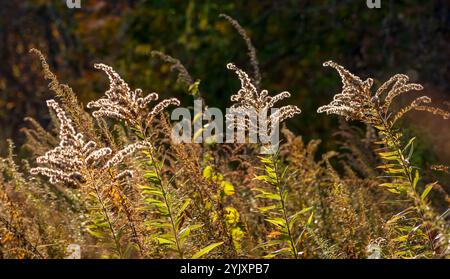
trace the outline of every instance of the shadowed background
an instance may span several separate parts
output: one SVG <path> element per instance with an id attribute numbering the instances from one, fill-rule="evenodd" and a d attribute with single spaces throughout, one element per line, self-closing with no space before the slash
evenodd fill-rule
<path id="1" fill-rule="evenodd" d="M 233 17 L 245 28 L 256 48 L 262 74 L 262 87 L 274 94 L 286 90 L 294 96 L 288 101 L 300 107 L 303 113 L 289 122 L 289 126 L 307 139 L 323 138 L 322 149 L 336 148 L 333 134 L 337 129 L 337 118 L 316 114 L 316 108 L 327 103 L 341 86 L 337 72 L 321 67 L 324 61 L 333 59 L 364 79 L 371 75 L 378 84 L 396 73 L 404 73 L 425 86 L 426 91 L 399 98 L 398 105 L 409 103 L 412 98 L 422 94 L 431 96 L 436 106 L 448 109 L 449 93 L 449 43 L 450 14 L 448 1 L 405 1 L 381 0 L 382 9 L 368 9 L 365 1 L 282 1 L 251 0 L 247 1 L 207 1 L 167 0 L 163 1 L 137 0 L 122 1 L 82 0 L 82 9 L 68 9 L 64 1 L 26 0 L 0 1 L 0 155 L 5 152 L 5 138 L 11 138 L 19 145 L 24 141 L 21 131 L 24 116 L 32 116 L 45 125 L 49 120 L 45 100 L 53 97 L 42 75 L 36 58 L 29 55 L 28 50 L 33 47 L 42 50 L 61 82 L 71 86 L 84 104 L 102 94 L 107 88 L 107 78 L 92 67 L 94 63 L 102 62 L 113 66 L 133 88 L 142 88 L 146 94 L 155 91 L 164 98 L 170 96 L 181 98 L 184 106 L 192 106 L 192 98 L 186 94 L 186 88 L 176 83 L 176 74 L 170 71 L 170 66 L 149 54 L 153 49 L 179 58 L 194 78 L 201 80 L 200 89 L 208 105 L 223 108 L 229 105 L 229 96 L 237 91 L 239 84 L 233 73 L 225 68 L 226 63 L 231 62 L 246 70 L 251 71 L 244 41 L 228 22 L 218 16 L 222 12 Z M 408 119 L 411 132 L 420 136 L 421 143 L 418 147 L 416 159 L 422 167 L 436 162 L 449 165 L 450 161 L 450 129 L 447 121 L 419 112 L 413 112 Z"/>

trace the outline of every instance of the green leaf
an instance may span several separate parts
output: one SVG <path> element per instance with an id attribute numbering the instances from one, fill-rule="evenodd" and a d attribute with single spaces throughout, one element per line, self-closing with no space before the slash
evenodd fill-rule
<path id="1" fill-rule="evenodd" d="M 261 198 L 275 200 L 281 200 L 281 197 L 277 194 L 268 192 L 262 189 L 258 188 L 255 188 L 252 190 L 257 191 L 261 193 L 255 196 L 258 198 Z"/>
<path id="2" fill-rule="evenodd" d="M 290 217 L 289 225 L 290 229 L 292 229 L 295 223 L 301 215 L 311 210 L 313 208 L 311 207 L 307 207 L 309 208 L 305 208 L 300 211 L 296 212 L 295 214 Z"/>
<path id="3" fill-rule="evenodd" d="M 274 182 L 272 178 L 267 175 L 261 175 L 259 176 L 255 176 L 255 178 L 253 179 L 260 181 L 266 182 L 270 184 L 274 184 Z"/>
<path id="4" fill-rule="evenodd" d="M 163 193 L 159 190 L 143 190 L 142 193 L 148 195 L 154 195 L 156 196 L 163 197 Z"/>
<path id="5" fill-rule="evenodd" d="M 415 189 L 419 180 L 420 176 L 419 178 L 419 173 L 416 169 L 414 173 L 413 186 L 412 184 L 413 188 L 414 189 Z"/>
<path id="6" fill-rule="evenodd" d="M 400 194 L 401 192 L 398 190 L 392 188 L 388 188 L 390 189 L 386 189 L 389 191 L 396 194 Z"/>
<path id="7" fill-rule="evenodd" d="M 380 165 L 375 168 L 383 169 L 386 169 L 394 167 L 399 166 L 398 164 L 383 164 L 385 165 Z"/>
<path id="8" fill-rule="evenodd" d="M 414 149 L 414 145 L 415 144 L 411 143 L 411 148 L 410 146 L 409 152 L 407 158 L 409 161 L 411 159 Z"/>
<path id="9" fill-rule="evenodd" d="M 192 259 L 196 259 L 200 258 L 214 249 L 219 246 L 223 244 L 225 242 L 217 242 L 219 243 L 214 243 L 202 249 L 192 256 Z"/>
<path id="10" fill-rule="evenodd" d="M 281 198 L 278 194 L 274 194 L 265 192 L 266 193 L 262 193 L 255 196 L 258 198 L 261 198 L 275 200 L 281 200 Z"/>
<path id="11" fill-rule="evenodd" d="M 385 170 L 386 173 L 391 174 L 404 173 L 404 169 L 395 169 L 389 168 Z"/>
<path id="12" fill-rule="evenodd" d="M 105 237 L 105 235 L 101 232 L 95 230 L 95 228 L 93 228 L 87 227 L 86 229 L 89 234 L 97 238 L 101 239 Z"/>
<path id="13" fill-rule="evenodd" d="M 426 198 L 428 194 L 429 194 L 433 187 L 436 183 L 431 183 L 433 184 L 429 184 L 422 193 L 421 195 L 421 199 L 423 202 Z"/>
<path id="14" fill-rule="evenodd" d="M 311 213 L 307 221 L 306 225 L 310 225 L 312 223 L 314 212 L 311 212 Z"/>
<path id="15" fill-rule="evenodd" d="M 193 140 L 195 143 L 195 140 L 201 136 L 202 136 L 202 134 L 204 130 L 203 126 L 202 128 L 198 129 L 199 130 L 195 132 L 193 136 Z"/>
<path id="16" fill-rule="evenodd" d="M 193 124 L 197 121 L 203 116 L 203 112 L 198 112 L 195 116 L 194 114 L 194 118 L 192 120 L 192 124 Z"/>
<path id="17" fill-rule="evenodd" d="M 398 156 L 397 152 L 395 151 L 391 151 L 387 152 L 379 152 L 379 155 L 384 158 L 385 157 Z"/>
<path id="18" fill-rule="evenodd" d="M 263 259 L 271 259 L 277 256 L 276 254 L 270 253 L 268 254 L 264 256 L 263 255 Z"/>
<path id="19" fill-rule="evenodd" d="M 186 199 L 181 207 L 180 207 L 176 216 L 176 218 L 180 217 L 185 211 L 186 209 L 190 204 L 191 200 L 189 198 L 187 199 Z"/>
<path id="20" fill-rule="evenodd" d="M 274 205 L 270 205 L 272 206 L 260 207 L 257 209 L 260 210 L 262 212 L 266 212 L 274 209 L 278 206 Z"/>
<path id="21" fill-rule="evenodd" d="M 416 138 L 417 137 L 414 137 L 410 139 L 407 144 L 403 149 L 403 152 L 405 152 L 409 146 L 413 146 L 413 143 Z"/>
<path id="22" fill-rule="evenodd" d="M 409 186 L 409 183 L 392 183 L 388 182 L 386 183 L 382 183 L 378 186 L 384 187 L 393 188 L 401 189 L 400 188 L 406 187 L 404 186 Z"/>
<path id="23" fill-rule="evenodd" d="M 267 218 L 265 219 L 268 223 L 269 222 L 277 226 L 278 227 L 284 228 L 286 227 L 285 220 L 282 218 Z"/>
<path id="24" fill-rule="evenodd" d="M 170 239 L 166 239 L 161 237 L 156 237 L 153 239 L 157 240 L 160 245 L 168 244 L 169 245 L 174 245 L 175 243 L 175 241 Z"/>
<path id="25" fill-rule="evenodd" d="M 193 224 L 195 225 L 191 225 L 184 228 L 180 231 L 179 236 L 180 241 L 180 245 L 183 246 L 185 241 L 189 236 L 191 232 L 202 227 L 204 225 L 198 224 Z"/>
<path id="26" fill-rule="evenodd" d="M 195 97 L 199 92 L 199 91 L 198 87 L 199 89 L 200 80 L 196 80 L 194 83 L 190 84 L 188 88 L 188 92 L 193 96 Z"/>
<path id="27" fill-rule="evenodd" d="M 150 220 L 152 221 L 148 221 L 144 222 L 145 225 L 150 228 L 171 228 L 171 224 L 166 222 L 162 220 Z"/>
<path id="28" fill-rule="evenodd" d="M 258 245 L 257 248 L 268 248 L 276 245 L 280 245 L 284 244 L 284 241 L 280 240 L 272 240 L 265 242 Z"/>
<path id="29" fill-rule="evenodd" d="M 144 178 L 149 182 L 153 184 L 160 185 L 161 185 L 161 181 L 158 176 L 157 176 L 155 172 L 151 172 L 149 171 L 144 174 Z"/>

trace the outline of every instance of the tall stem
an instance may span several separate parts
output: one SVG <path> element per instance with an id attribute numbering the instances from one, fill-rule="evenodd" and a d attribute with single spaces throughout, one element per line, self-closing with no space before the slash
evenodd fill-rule
<path id="1" fill-rule="evenodd" d="M 93 186 L 97 201 L 100 203 L 103 217 L 104 217 L 108 224 L 108 228 L 114 241 L 116 250 L 120 258 L 122 258 L 123 257 L 122 252 L 120 241 L 115 230 L 110 217 L 107 209 L 104 203 L 99 189 L 96 182 L 93 177 L 91 172 L 89 172 L 89 175 Z"/>
<path id="2" fill-rule="evenodd" d="M 166 189 L 165 189 L 163 180 L 161 175 L 160 170 L 156 163 L 152 150 L 149 151 L 149 152 L 152 162 L 153 167 L 157 176 L 160 181 L 160 188 L 163 195 L 164 202 L 167 209 L 168 210 L 169 218 L 171 225 L 172 232 L 176 243 L 177 251 L 181 259 L 184 257 L 182 247 L 181 247 L 177 229 L 175 223 L 175 221 L 173 217 L 172 207 L 168 199 Z"/>
<path id="3" fill-rule="evenodd" d="M 184 258 L 184 254 L 181 246 L 177 228 L 176 227 L 175 221 L 173 216 L 172 207 L 168 199 L 167 194 L 166 187 L 164 186 L 164 182 L 162 177 L 161 172 L 157 164 L 153 153 L 153 149 L 150 147 L 148 151 L 150 155 L 151 162 L 160 183 L 160 189 L 163 195 L 164 203 L 169 215 L 169 220 L 171 225 L 171 229 L 176 245 L 178 254 L 180 258 Z M 146 129 L 143 128 L 142 125 L 138 125 L 138 129 L 141 137 L 145 138 Z"/>
<path id="4" fill-rule="evenodd" d="M 411 171 L 411 167 L 409 163 L 405 158 L 398 138 L 394 134 L 391 127 L 388 123 L 386 119 L 380 114 L 379 110 L 376 109 L 379 120 L 383 127 L 384 131 L 380 131 L 384 134 L 386 144 L 387 146 L 388 141 L 392 142 L 394 149 L 393 151 L 397 153 L 397 155 L 400 159 L 400 164 L 405 174 L 407 179 L 410 186 L 407 192 L 408 194 L 413 200 L 420 218 L 424 224 L 425 219 L 424 214 L 423 207 L 426 206 L 415 189 L 414 184 L 414 179 L 413 174 Z M 427 239 L 432 250 L 434 251 L 434 245 L 432 237 L 429 232 L 430 228 L 427 224 L 426 231 Z"/>
<path id="5" fill-rule="evenodd" d="M 290 244 L 291 246 L 291 250 L 295 259 L 298 259 L 298 254 L 297 250 L 290 228 L 289 223 L 289 219 L 287 213 L 285 202 L 283 196 L 284 191 L 284 187 L 281 182 L 280 180 L 279 173 L 279 169 L 276 156 L 272 154 L 272 159 L 274 171 L 275 171 L 276 179 L 276 185 L 280 199 L 280 203 L 282 210 L 283 218 L 286 226 Z"/>

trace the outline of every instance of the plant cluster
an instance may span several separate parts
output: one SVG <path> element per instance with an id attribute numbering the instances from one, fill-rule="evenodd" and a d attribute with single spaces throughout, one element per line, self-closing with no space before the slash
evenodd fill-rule
<path id="1" fill-rule="evenodd" d="M 406 258 L 448 258 L 449 234 L 447 206 L 449 199 L 438 182 L 425 183 L 420 169 L 412 163 L 416 138 L 405 138 L 400 119 L 410 110 L 431 112 L 448 120 L 450 112 L 429 105 L 431 99 L 426 96 L 418 97 L 410 105 L 393 110 L 392 102 L 401 94 L 422 88 L 420 84 L 409 83 L 406 75 L 395 75 L 373 92 L 374 79 L 363 80 L 331 60 L 323 64 L 337 70 L 342 79 L 342 92 L 336 94 L 330 104 L 320 107 L 317 112 L 343 116 L 336 134 L 341 150 L 318 154 L 319 140 L 304 141 L 284 125 L 282 129 L 283 138 L 276 152 L 263 155 L 258 154 L 267 145 L 235 143 L 218 144 L 214 142 L 178 144 L 171 137 L 172 123 L 167 119 L 170 105 L 178 106 L 181 102 L 173 97 L 153 104 L 160 96 L 156 93 L 144 94 L 141 89 L 132 90 L 112 67 L 102 64 L 94 65 L 108 75 L 110 87 L 102 97 L 83 106 L 69 87 L 59 83 L 40 51 L 32 49 L 41 61 L 45 78 L 50 80 L 49 88 L 55 92 L 55 98 L 47 101 L 53 123 L 47 129 L 29 117 L 30 127 L 22 129 L 28 141 L 23 147 L 30 155 L 18 164 L 11 141 L 8 155 L 0 160 L 0 258 L 73 258 L 67 247 L 79 246 L 82 258 Z M 241 83 L 239 91 L 231 97 L 231 108 L 238 111 L 248 109 L 266 113 L 278 102 L 291 96 L 287 91 L 271 97 L 267 90 L 260 90 L 261 77 L 254 48 L 244 30 L 235 19 L 223 15 L 246 40 L 254 77 L 232 64 L 226 66 L 236 73 Z M 173 70 L 180 72 L 179 81 L 187 84 L 188 93 L 194 98 L 201 99 L 198 80 L 194 81 L 180 61 L 157 51 L 156 56 L 173 65 Z M 296 105 L 286 105 L 266 119 L 267 126 L 297 116 L 301 111 Z M 247 129 L 258 129 L 250 120 L 238 124 Z M 365 129 L 348 124 L 348 120 L 356 120 L 366 125 Z M 434 203 L 430 197 L 444 196 L 444 202 Z M 448 167 L 441 165 L 433 169 L 448 171 Z"/>

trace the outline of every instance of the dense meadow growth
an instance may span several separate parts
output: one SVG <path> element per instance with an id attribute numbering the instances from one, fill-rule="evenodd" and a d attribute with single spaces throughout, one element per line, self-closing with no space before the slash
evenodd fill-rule
<path id="1" fill-rule="evenodd" d="M 306 142 L 282 123 L 279 148 L 272 153 L 261 154 L 262 143 L 219 143 L 212 139 L 197 143 L 177 143 L 171 136 L 174 124 L 170 119 L 171 109 L 182 105 L 177 98 L 158 99 L 158 93 L 144 93 L 151 89 L 132 89 L 113 67 L 103 64 L 95 64 L 95 68 L 105 73 L 110 85 L 102 97 L 83 105 L 69 86 L 60 82 L 39 50 L 33 49 L 29 52 L 39 59 L 44 77 L 55 97 L 46 102 L 52 121 L 46 128 L 32 118 L 27 118 L 28 126 L 22 129 L 27 141 L 21 148 L 28 150 L 29 158 L 18 160 L 13 142 L 9 141 L 9 154 L 0 160 L 0 258 L 190 258 L 423 258 L 449 258 L 448 196 L 438 181 L 426 183 L 421 169 L 412 162 L 414 147 L 420 139 L 405 133 L 404 115 L 415 109 L 448 120 L 450 112 L 432 105 L 429 96 L 419 96 L 411 103 L 402 107 L 392 105 L 400 95 L 422 90 L 422 85 L 409 82 L 408 76 L 398 73 L 383 83 L 370 78 L 362 79 L 334 61 L 327 61 L 323 65 L 335 69 L 342 80 L 342 88 L 329 103 L 318 108 L 317 112 L 341 118 L 335 137 L 340 149 L 318 154 L 319 139 Z M 274 95 L 261 88 L 261 76 L 255 49 L 245 31 L 234 18 L 223 15 L 244 39 L 248 49 L 251 75 L 231 63 L 226 66 L 237 75 L 241 85 L 228 104 L 236 110 L 251 109 L 265 112 L 290 95 L 287 91 Z M 194 80 L 179 60 L 160 52 L 153 52 L 154 57 L 169 63 L 193 100 L 203 100 L 198 80 Z M 302 117 L 300 103 L 284 106 L 266 121 L 280 123 L 289 118 Z M 448 173 L 448 166 L 435 165 L 433 170 Z M 202 123 L 202 132 L 209 123 Z"/>

